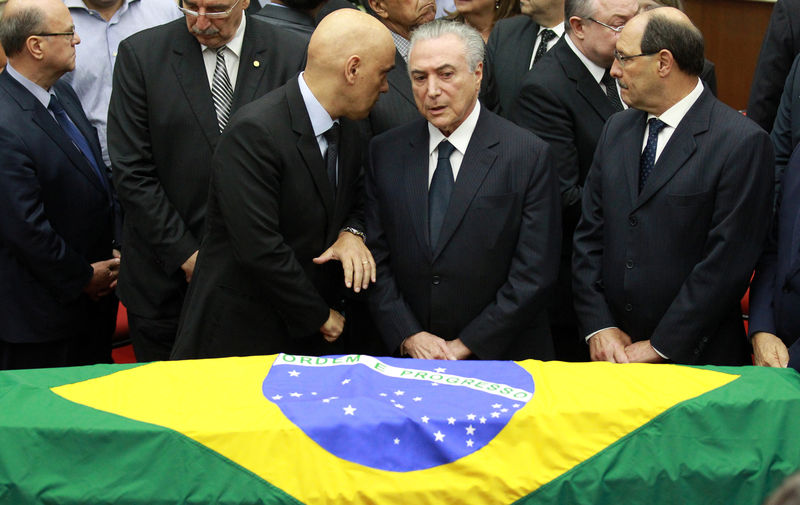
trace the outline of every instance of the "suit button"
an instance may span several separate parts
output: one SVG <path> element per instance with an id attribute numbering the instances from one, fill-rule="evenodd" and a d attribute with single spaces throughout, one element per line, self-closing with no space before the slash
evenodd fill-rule
<path id="1" fill-rule="evenodd" d="M 634 266 L 634 261 L 630 259 L 626 261 L 626 268 L 628 269 L 632 269 Z"/>
<path id="2" fill-rule="evenodd" d="M 626 312 L 630 312 L 634 309 L 633 308 L 632 304 L 628 303 L 629 304 L 626 304 L 624 308 Z"/>
<path id="3" fill-rule="evenodd" d="M 440 276 L 436 275 L 434 275 L 432 279 L 432 284 L 435 285 L 439 285 L 441 281 L 441 280 Z"/>
<path id="4" fill-rule="evenodd" d="M 634 215 L 630 215 L 632 216 L 629 216 L 629 222 L 630 226 L 637 226 L 638 222 L 638 218 Z"/>

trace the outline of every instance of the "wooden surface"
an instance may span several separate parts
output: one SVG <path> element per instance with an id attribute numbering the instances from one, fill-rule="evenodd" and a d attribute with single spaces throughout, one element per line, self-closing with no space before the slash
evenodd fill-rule
<path id="1" fill-rule="evenodd" d="M 706 57 L 716 65 L 719 99 L 736 109 L 745 109 L 755 68 L 762 42 L 774 4 L 770 2 L 739 0 L 685 0 L 685 8 L 688 15 L 703 33 L 706 45 Z"/>

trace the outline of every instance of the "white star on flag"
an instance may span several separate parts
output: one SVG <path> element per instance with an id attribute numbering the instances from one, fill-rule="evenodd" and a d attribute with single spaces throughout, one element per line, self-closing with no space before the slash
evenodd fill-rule
<path id="1" fill-rule="evenodd" d="M 399 438 L 395 438 L 393 442 L 394 442 L 395 445 L 399 445 L 400 441 Z"/>
<path id="2" fill-rule="evenodd" d="M 299 376 L 300 374 L 301 373 L 295 370 L 292 370 L 288 372 L 290 376 L 295 377 Z"/>
<path id="3" fill-rule="evenodd" d="M 492 412 L 491 415 L 492 418 L 499 418 L 500 414 L 499 412 Z"/>
<path id="4" fill-rule="evenodd" d="M 404 408 L 404 406 L 400 404 L 397 404 L 396 402 L 395 407 L 402 409 Z"/>
<path id="5" fill-rule="evenodd" d="M 434 386 L 438 386 L 439 384 L 435 382 L 431 382 L 431 385 Z"/>
<path id="6" fill-rule="evenodd" d="M 404 395 L 404 391 L 400 390 L 398 390 L 393 393 L 397 396 L 401 396 Z"/>
<path id="7" fill-rule="evenodd" d="M 473 447 L 474 443 L 471 439 L 469 439 L 466 441 L 466 445 L 469 447 Z"/>
<path id="8" fill-rule="evenodd" d="M 503 413 L 509 412 L 508 411 L 508 409 L 507 408 L 503 408 L 499 411 Z"/>
<path id="9" fill-rule="evenodd" d="M 485 417 L 481 416 L 481 418 L 479 420 L 481 424 L 485 424 L 487 419 Z"/>
<path id="10" fill-rule="evenodd" d="M 422 398 L 420 397 L 416 397 L 412 399 L 414 400 L 412 401 L 418 402 L 422 400 Z"/>
<path id="11" fill-rule="evenodd" d="M 354 412 L 358 409 L 351 407 L 353 406 L 349 405 L 348 406 L 343 408 L 345 415 L 354 415 Z"/>
<path id="12" fill-rule="evenodd" d="M 439 367 L 435 369 L 435 372 L 439 373 L 443 373 L 447 370 L 444 368 Z"/>
<path id="13" fill-rule="evenodd" d="M 298 398 L 302 396 L 302 393 L 296 392 L 294 392 L 290 394 L 290 396 Z"/>
<path id="14" fill-rule="evenodd" d="M 328 403 L 332 400 L 329 398 L 326 398 L 322 400 L 324 403 Z"/>
<path id="15" fill-rule="evenodd" d="M 382 397 L 386 397 L 388 395 L 385 393 L 380 393 L 379 395 Z"/>
<path id="16" fill-rule="evenodd" d="M 474 414 L 469 414 L 468 416 L 467 414 L 467 419 L 471 421 L 476 419 L 476 415 Z"/>
<path id="17" fill-rule="evenodd" d="M 498 409 L 502 407 L 502 406 L 503 405 L 495 403 L 497 404 L 493 404 L 492 407 L 494 409 Z"/>
<path id="18" fill-rule="evenodd" d="M 424 423 L 428 423 L 429 419 L 429 417 L 425 416 L 424 415 L 421 419 L 422 422 Z"/>
<path id="19" fill-rule="evenodd" d="M 442 442 L 443 442 L 444 438 L 445 438 L 445 434 L 441 433 L 441 431 L 436 431 L 438 432 L 434 433 L 435 439 L 435 441 Z"/>
<path id="20" fill-rule="evenodd" d="M 514 404 L 513 405 L 514 408 L 519 408 L 520 406 L 520 404 L 516 403 Z"/>
<path id="21" fill-rule="evenodd" d="M 352 381 L 349 379 L 345 379 L 340 383 L 343 385 L 347 384 Z"/>
<path id="22" fill-rule="evenodd" d="M 270 399 L 275 400 L 279 400 L 283 398 L 282 396 L 278 394 L 279 395 L 275 395 Z"/>
<path id="23" fill-rule="evenodd" d="M 454 425 L 456 420 L 456 419 L 452 417 L 448 417 L 447 420 L 449 425 Z"/>
<path id="24" fill-rule="evenodd" d="M 475 432 L 475 428 L 471 425 L 466 428 L 466 434 L 469 435 L 473 435 Z"/>

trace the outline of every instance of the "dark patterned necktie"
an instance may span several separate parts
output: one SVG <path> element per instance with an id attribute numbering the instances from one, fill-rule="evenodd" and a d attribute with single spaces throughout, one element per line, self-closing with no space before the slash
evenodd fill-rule
<path id="1" fill-rule="evenodd" d="M 105 189 L 108 190 L 108 183 L 107 179 L 101 171 L 97 163 L 87 140 L 68 116 L 56 95 L 51 93 L 48 109 L 52 111 L 58 123 L 74 144 L 87 160 L 98 178 Z"/>
<path id="2" fill-rule="evenodd" d="M 323 134 L 328 144 L 326 155 L 325 154 L 327 174 L 335 195 L 337 186 L 337 163 L 339 147 L 340 129 L 340 125 L 338 122 L 334 122 L 330 129 Z"/>
<path id="3" fill-rule="evenodd" d="M 534 65 L 544 56 L 548 49 L 548 43 L 556 37 L 556 35 L 554 31 L 550 29 L 543 29 L 539 35 L 541 40 L 536 52 L 531 66 Z"/>
<path id="4" fill-rule="evenodd" d="M 226 46 L 223 46 L 216 51 L 216 65 L 212 81 L 212 97 L 218 120 L 219 131 L 222 132 L 227 124 L 230 116 L 233 96 L 233 91 L 227 70 L 223 52 Z"/>
<path id="5" fill-rule="evenodd" d="M 610 74 L 609 70 L 607 68 L 600 82 L 606 87 L 606 94 L 616 112 L 623 110 L 623 106 L 619 96 L 616 81 Z"/>
<path id="6" fill-rule="evenodd" d="M 648 121 L 649 129 L 646 145 L 641 155 L 640 162 L 639 192 L 641 192 L 654 167 L 657 148 L 658 134 L 666 125 L 664 122 L 656 118 L 652 118 Z"/>
<path id="7" fill-rule="evenodd" d="M 454 184 L 454 180 L 452 168 L 449 157 L 455 150 L 454 146 L 445 140 L 438 145 L 438 158 L 437 165 L 432 178 L 429 190 L 429 228 L 431 249 L 435 249 L 447 209 Z"/>

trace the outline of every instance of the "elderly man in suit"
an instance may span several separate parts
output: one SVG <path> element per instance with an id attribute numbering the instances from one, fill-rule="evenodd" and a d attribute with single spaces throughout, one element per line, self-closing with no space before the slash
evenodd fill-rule
<path id="1" fill-rule="evenodd" d="M 477 101 L 482 75 L 484 44 L 479 33 L 466 25 L 447 21 L 436 21 L 418 28 L 412 35 L 409 68 L 416 104 L 423 118 L 375 137 L 370 144 L 366 207 L 367 237 L 378 268 L 378 278 L 370 293 L 370 308 L 389 350 L 417 358 L 440 359 L 498 359 L 553 358 L 553 351 L 545 305 L 556 274 L 560 240 L 560 218 L 557 184 L 547 145 L 535 136 L 487 110 Z"/>
<path id="2" fill-rule="evenodd" d="M 125 212 L 124 234 L 125 253 L 120 272 L 119 295 L 127 307 L 135 354 L 140 361 L 167 359 L 170 354 L 186 289 L 191 279 L 203 233 L 211 159 L 220 134 L 232 113 L 242 106 L 285 83 L 301 68 L 305 47 L 301 39 L 262 21 L 242 15 L 250 0 L 183 0 L 184 18 L 139 33 L 120 43 L 109 113 L 108 134 L 114 181 Z"/>
<path id="3" fill-rule="evenodd" d="M 583 195 L 583 213 L 574 238 L 574 282 L 575 304 L 583 335 L 589 339 L 592 359 L 616 362 L 672 362 L 692 364 L 739 365 L 749 363 L 749 351 L 739 305 L 764 242 L 771 209 L 773 151 L 766 132 L 716 99 L 703 85 L 698 76 L 703 66 L 703 37 L 682 11 L 666 7 L 647 11 L 627 23 L 618 40 L 612 74 L 619 79 L 622 97 L 632 108 L 609 119 L 601 136 Z"/>
<path id="4" fill-rule="evenodd" d="M 386 78 L 394 63 L 394 46 L 388 30 L 372 17 L 353 9 L 342 9 L 326 16 L 311 37 L 306 70 L 297 78 L 239 111 L 223 136 L 214 157 L 206 235 L 200 250 L 196 276 L 191 283 L 173 356 L 177 359 L 285 352 L 316 355 L 342 352 L 337 340 L 343 330 L 344 318 L 336 304 L 345 285 L 357 292 L 375 281 L 374 261 L 364 242 L 361 179 L 361 145 L 355 120 L 364 118 L 387 86 Z"/>
<path id="5" fill-rule="evenodd" d="M 59 0 L 10 0 L 0 23 L 0 40 L 8 56 L 8 65 L 0 78 L 0 264 L 0 369 L 69 366 L 110 362 L 111 341 L 116 315 L 116 298 L 110 295 L 116 281 L 119 260 L 113 256 L 115 201 L 107 168 L 103 163 L 97 133 L 89 123 L 72 88 L 57 79 L 75 68 L 75 45 L 80 42 L 67 7 Z"/>
<path id="6" fill-rule="evenodd" d="M 492 67 L 499 106 L 498 113 L 507 118 L 516 100 L 523 79 L 528 72 L 557 42 L 565 34 L 564 17 L 564 0 L 521 0 L 520 5 L 523 15 L 499 20 L 493 29 L 488 41 L 486 52 L 487 66 Z"/>
<path id="7" fill-rule="evenodd" d="M 518 98 L 508 118 L 530 130 L 550 144 L 560 182 L 563 214 L 563 245 L 556 292 L 551 307 L 552 330 L 555 340 L 557 358 L 566 361 L 584 361 L 588 359 L 588 350 L 578 334 L 572 300 L 571 285 L 571 239 L 580 216 L 580 202 L 585 180 L 603 125 L 610 115 L 623 109 L 615 80 L 610 74 L 616 40 L 623 25 L 637 13 L 638 3 L 634 0 L 567 0 L 565 6 L 567 33 L 524 79 Z"/>

